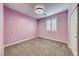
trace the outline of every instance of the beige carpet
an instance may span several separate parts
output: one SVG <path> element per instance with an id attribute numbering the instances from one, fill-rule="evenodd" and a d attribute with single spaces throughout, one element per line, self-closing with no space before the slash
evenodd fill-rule
<path id="1" fill-rule="evenodd" d="M 42 38 L 34 38 L 34 39 L 23 42 L 15 45 L 9 46 L 5 48 L 5 56 L 72 56 L 72 52 L 71 51 L 66 44 L 57 42 L 55 41 Z"/>

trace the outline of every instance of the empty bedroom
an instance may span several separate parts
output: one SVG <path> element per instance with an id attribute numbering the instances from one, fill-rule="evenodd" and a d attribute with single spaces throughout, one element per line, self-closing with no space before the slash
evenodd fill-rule
<path id="1" fill-rule="evenodd" d="M 78 55 L 77 38 L 74 38 L 75 33 L 77 35 L 77 16 L 78 8 L 78 4 L 74 3 L 5 3 L 3 4 L 4 20 L 4 55 L 7 56 L 73 56 Z M 76 20 L 74 20 L 75 18 Z M 73 27 L 74 25 L 74 29 Z"/>

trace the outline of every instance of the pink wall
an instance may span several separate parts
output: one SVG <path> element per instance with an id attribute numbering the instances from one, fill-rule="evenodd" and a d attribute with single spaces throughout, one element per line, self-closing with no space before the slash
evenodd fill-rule
<path id="1" fill-rule="evenodd" d="M 6 7 L 4 7 L 4 29 L 5 27 L 4 32 L 5 32 L 4 35 L 5 33 L 4 38 L 5 39 L 4 42 L 5 45 L 16 42 L 20 41 L 24 39 L 28 39 L 27 40 L 34 37 L 38 37 L 36 36 L 50 39 L 57 41 L 63 42 L 67 43 L 67 38 L 68 40 L 67 36 L 68 32 L 67 34 L 67 11 L 65 12 L 60 13 L 49 17 L 38 20 L 38 21 L 34 19 L 24 15 L 20 13 L 10 9 Z M 58 26 L 58 31 L 56 32 L 47 32 L 45 28 L 45 23 L 46 25 L 45 21 L 48 19 L 54 19 L 52 18 L 57 18 Z"/>
<path id="2" fill-rule="evenodd" d="M 24 39 L 28 39 L 31 38 L 36 37 L 36 32 L 37 24 L 35 19 L 31 18 L 20 13 L 10 9 L 6 7 L 4 7 L 4 29 L 5 27 L 4 31 L 5 33 L 4 37 L 5 35 L 4 40 L 5 38 L 4 43 L 5 45 L 8 44 L 16 42 Z"/>
<path id="3" fill-rule="evenodd" d="M 67 43 L 68 39 L 67 41 L 68 37 L 67 34 L 68 36 L 67 24 L 67 20 L 68 22 L 67 17 L 67 11 L 64 12 L 60 13 L 46 18 L 42 19 L 41 18 L 38 22 L 38 36 L 41 37 L 51 39 L 53 40 L 62 42 Z M 54 19 L 52 18 L 57 18 L 57 23 L 58 21 L 57 25 L 58 27 L 57 31 L 58 30 L 57 32 L 48 32 L 46 31 L 46 27 L 45 23 L 46 25 L 46 20 L 50 19 Z"/>

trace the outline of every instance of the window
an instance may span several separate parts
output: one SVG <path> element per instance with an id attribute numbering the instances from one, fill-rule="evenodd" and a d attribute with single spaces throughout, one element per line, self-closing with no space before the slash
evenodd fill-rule
<path id="1" fill-rule="evenodd" d="M 53 32 L 57 31 L 57 20 L 55 19 L 51 19 L 53 20 L 47 20 L 46 23 L 46 30 L 49 31 L 53 31 Z"/>
<path id="2" fill-rule="evenodd" d="M 58 20 L 54 19 L 52 21 L 52 31 L 57 31 L 57 21 Z"/>
<path id="3" fill-rule="evenodd" d="M 47 31 L 51 31 L 51 20 L 47 20 L 46 23 L 46 29 Z"/>

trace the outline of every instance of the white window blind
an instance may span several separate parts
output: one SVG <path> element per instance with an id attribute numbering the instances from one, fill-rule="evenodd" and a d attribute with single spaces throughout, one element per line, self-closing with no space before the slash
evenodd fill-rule
<path id="1" fill-rule="evenodd" d="M 46 23 L 46 29 L 47 31 L 51 31 L 51 20 L 47 20 Z"/>
<path id="2" fill-rule="evenodd" d="M 56 32 L 57 30 L 57 19 L 53 19 L 51 20 L 47 20 L 46 23 L 46 30 L 49 31 Z"/>
<path id="3" fill-rule="evenodd" d="M 51 23 L 52 23 L 52 29 L 50 30 L 54 31 L 57 31 L 57 20 L 55 19 L 53 19 Z"/>

